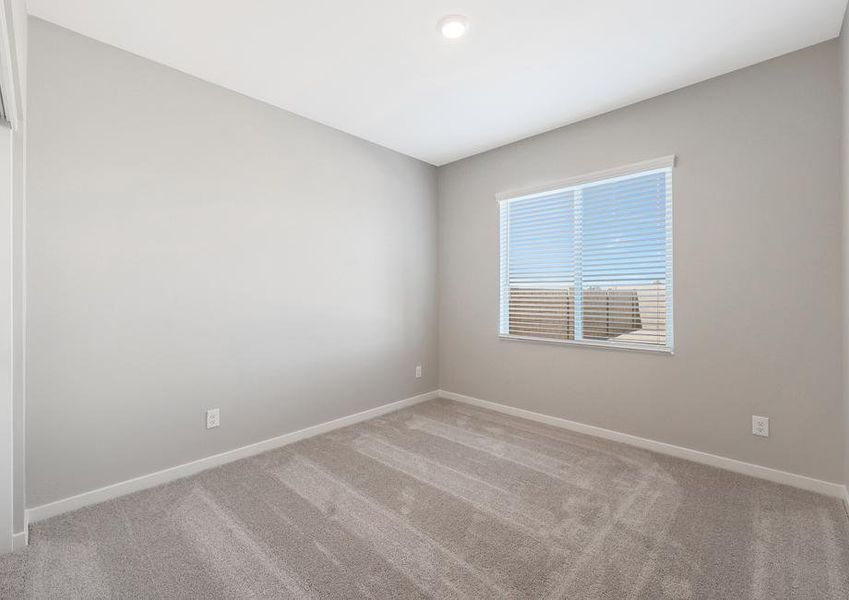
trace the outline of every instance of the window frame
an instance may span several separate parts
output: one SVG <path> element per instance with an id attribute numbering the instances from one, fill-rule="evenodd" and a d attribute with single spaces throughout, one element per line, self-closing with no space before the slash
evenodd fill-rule
<path id="1" fill-rule="evenodd" d="M 671 155 L 663 157 L 581 175 L 538 186 L 496 194 L 499 228 L 499 314 L 498 339 L 525 342 L 530 342 L 562 346 L 575 346 L 615 350 L 623 350 L 670 355 L 674 354 L 674 217 L 673 178 L 676 156 Z M 504 249 L 509 247 L 509 241 L 503 240 L 501 216 L 503 203 L 515 200 L 527 200 L 566 191 L 585 186 L 623 178 L 627 178 L 661 171 L 668 171 L 667 188 L 667 218 L 668 224 L 666 242 L 668 268 L 665 281 L 666 287 L 666 345 L 653 345 L 641 343 L 586 339 L 572 340 L 516 335 L 509 333 L 509 312 L 505 310 L 505 290 L 510 290 L 504 281 L 505 275 L 509 277 L 506 265 L 509 255 Z M 508 322 L 505 331 L 505 318 Z"/>

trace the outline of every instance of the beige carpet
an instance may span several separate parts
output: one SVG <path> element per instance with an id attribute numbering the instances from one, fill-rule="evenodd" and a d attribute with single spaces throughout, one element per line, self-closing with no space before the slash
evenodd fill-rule
<path id="1" fill-rule="evenodd" d="M 0 560 L 0 590 L 5 598 L 367 598 L 770 599 L 849 598 L 849 521 L 840 501 L 439 399 L 153 489 L 33 525 L 28 549 Z"/>

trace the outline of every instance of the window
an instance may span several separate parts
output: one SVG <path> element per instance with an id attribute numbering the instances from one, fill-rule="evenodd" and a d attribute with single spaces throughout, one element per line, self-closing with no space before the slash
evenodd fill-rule
<path id="1" fill-rule="evenodd" d="M 673 344 L 672 295 L 672 201 L 671 184 L 674 156 L 633 166 L 573 179 L 545 189 L 499 196 L 500 206 L 501 263 L 500 336 L 612 347 L 672 351 Z"/>

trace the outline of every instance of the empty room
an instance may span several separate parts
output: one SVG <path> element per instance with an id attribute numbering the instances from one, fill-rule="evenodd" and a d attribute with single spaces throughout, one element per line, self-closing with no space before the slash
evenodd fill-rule
<path id="1" fill-rule="evenodd" d="M 0 0 L 0 341 L 0 599 L 246 599 L 849 600 L 849 20 L 846 0 L 534 0 L 278 1 L 164 0 Z"/>

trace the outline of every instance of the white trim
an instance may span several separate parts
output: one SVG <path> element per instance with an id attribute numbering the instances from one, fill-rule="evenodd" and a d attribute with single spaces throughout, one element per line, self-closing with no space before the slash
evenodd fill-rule
<path id="1" fill-rule="evenodd" d="M 17 551 L 22 549 L 28 545 L 28 533 L 26 531 L 18 533 L 14 533 L 12 536 L 12 552 Z"/>
<path id="2" fill-rule="evenodd" d="M 574 343 L 584 343 L 584 292 L 583 269 L 584 265 L 583 212 L 583 189 L 578 189 L 573 192 L 573 245 L 574 279 L 573 283 L 574 299 L 573 311 Z"/>
<path id="3" fill-rule="evenodd" d="M 496 194 L 496 201 L 501 202 L 541 194 L 553 193 L 562 189 L 608 179 L 627 176 L 647 171 L 666 169 L 675 167 L 676 155 L 670 155 L 662 157 L 576 176 L 518 190 L 505 191 Z"/>
<path id="4" fill-rule="evenodd" d="M 568 430 L 610 440 L 734 472 L 842 499 L 849 505 L 849 497 L 846 486 L 813 478 L 674 445 L 547 415 L 447 391 L 439 390 L 440 397 L 562 428 Z"/>
<path id="5" fill-rule="evenodd" d="M 549 338 L 540 338 L 528 336 L 523 336 L 507 334 L 499 334 L 499 338 L 505 340 L 542 343 L 544 344 L 589 347 L 611 350 L 618 350 L 641 351 L 651 353 L 656 353 L 670 355 L 674 354 L 673 349 L 667 346 L 651 346 L 647 344 L 620 342 L 609 342 L 584 339 L 580 340 L 569 340 Z"/>
<path id="6" fill-rule="evenodd" d="M 37 522 L 54 516 L 189 476 L 205 470 L 281 447 L 301 440 L 364 421 L 420 403 L 437 397 L 437 390 L 387 404 L 252 444 L 156 472 L 138 477 L 42 505 L 27 510 L 27 518 L 29 522 Z"/>
<path id="7" fill-rule="evenodd" d="M 665 317 L 666 339 L 666 345 L 671 353 L 674 346 L 674 230 L 674 188 L 673 175 L 671 171 L 666 178 L 666 217 L 667 221 L 666 232 L 666 278 L 665 282 L 666 296 L 666 313 Z M 673 156 L 673 166 L 675 160 Z"/>
<path id="8" fill-rule="evenodd" d="M 16 64 L 18 59 L 13 19 L 10 7 L 8 11 L 4 2 L 0 10 L 0 88 L 2 95 L 2 100 L 5 111 L 5 118 L 12 130 L 17 130 L 19 118 L 17 80 L 15 76 Z"/>
<path id="9" fill-rule="evenodd" d="M 12 537 L 13 543 L 13 551 L 16 551 L 22 549 L 28 545 L 29 523 L 28 516 L 25 511 L 24 520 L 24 530 L 19 533 L 14 533 Z"/>
<path id="10" fill-rule="evenodd" d="M 845 485 L 841 487 L 843 487 L 843 493 L 842 497 L 844 505 L 844 509 L 845 508 L 847 512 L 847 516 L 849 516 L 849 488 Z"/>

